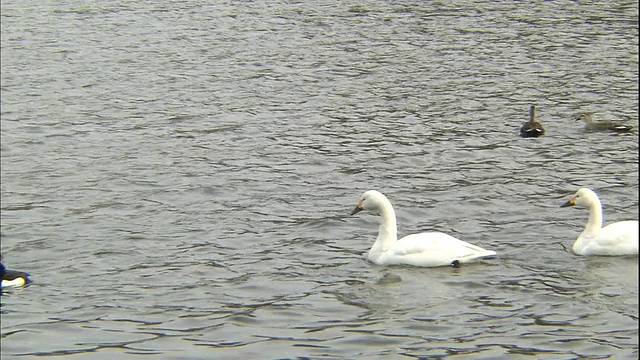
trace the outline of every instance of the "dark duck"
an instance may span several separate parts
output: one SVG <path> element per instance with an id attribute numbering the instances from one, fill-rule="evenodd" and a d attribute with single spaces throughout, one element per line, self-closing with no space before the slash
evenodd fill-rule
<path id="1" fill-rule="evenodd" d="M 538 137 L 545 134 L 545 130 L 542 124 L 536 120 L 536 112 L 537 110 L 535 105 L 531 105 L 529 113 L 529 121 L 524 123 L 520 130 L 520 136 L 525 138 L 532 137 Z"/>

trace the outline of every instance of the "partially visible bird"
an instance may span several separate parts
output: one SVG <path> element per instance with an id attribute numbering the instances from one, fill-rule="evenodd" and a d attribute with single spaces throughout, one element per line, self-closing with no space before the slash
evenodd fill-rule
<path id="1" fill-rule="evenodd" d="M 520 136 L 525 138 L 530 137 L 538 137 L 545 134 L 545 130 L 542 124 L 536 120 L 536 113 L 537 109 L 535 105 L 531 105 L 529 113 L 529 121 L 524 123 L 520 130 Z"/>
<path id="2" fill-rule="evenodd" d="M 621 133 L 628 132 L 632 130 L 632 126 L 625 125 L 619 122 L 610 120 L 605 120 L 597 121 L 593 120 L 590 113 L 581 113 L 577 119 L 577 120 L 586 122 L 585 129 L 588 131 L 609 131 Z"/>

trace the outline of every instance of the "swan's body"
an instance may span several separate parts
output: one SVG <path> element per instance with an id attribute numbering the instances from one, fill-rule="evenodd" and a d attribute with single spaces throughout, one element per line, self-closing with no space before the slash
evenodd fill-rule
<path id="1" fill-rule="evenodd" d="M 607 120 L 598 121 L 594 121 L 589 113 L 583 113 L 579 115 L 578 120 L 586 122 L 585 129 L 589 131 L 602 131 L 625 132 L 630 132 L 632 129 L 632 127 L 615 121 Z"/>
<path id="2" fill-rule="evenodd" d="M 582 188 L 569 200 L 560 207 L 575 206 L 586 207 L 589 211 L 589 217 L 586 226 L 573 245 L 572 250 L 576 255 L 606 255 L 610 256 L 621 255 L 637 255 L 639 246 L 639 222 L 634 220 L 617 222 L 602 227 L 603 221 L 603 215 L 601 203 L 596 193 L 591 190 L 586 188 Z"/>
<path id="3" fill-rule="evenodd" d="M 537 110 L 535 105 L 531 105 L 529 113 L 529 121 L 524 123 L 520 129 L 520 133 L 521 137 L 538 137 L 544 134 L 545 130 L 542 124 L 536 120 L 536 110 Z"/>
<path id="4" fill-rule="evenodd" d="M 440 232 L 431 232 L 409 235 L 397 241 L 397 232 L 395 211 L 387 198 L 381 193 L 371 189 L 363 194 L 352 214 L 365 210 L 374 212 L 382 217 L 378 236 L 368 255 L 368 259 L 372 262 L 379 265 L 393 265 L 402 264 L 426 267 L 449 266 L 458 266 L 459 264 L 494 256 L 497 254 L 493 251 L 487 250 Z"/>

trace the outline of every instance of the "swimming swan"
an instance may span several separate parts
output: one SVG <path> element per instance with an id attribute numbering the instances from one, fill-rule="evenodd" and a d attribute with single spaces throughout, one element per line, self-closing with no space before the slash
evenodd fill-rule
<path id="1" fill-rule="evenodd" d="M 587 188 L 580 188 L 571 199 L 560 206 L 563 207 L 576 206 L 589 208 L 589 217 L 586 226 L 573 245 L 572 249 L 575 254 L 580 255 L 629 255 L 638 254 L 639 233 L 638 229 L 639 221 L 624 221 L 613 223 L 603 227 L 603 215 L 601 203 L 596 193 Z"/>
<path id="2" fill-rule="evenodd" d="M 358 201 L 356 207 L 351 214 L 353 215 L 363 210 L 370 211 L 381 216 L 382 218 L 377 239 L 368 254 L 368 259 L 372 262 L 379 265 L 388 265 L 403 264 L 426 267 L 449 266 L 458 266 L 458 264 L 495 256 L 496 252 L 481 248 L 440 232 L 428 232 L 409 235 L 397 241 L 396 217 L 391 202 L 381 193 L 373 189 L 364 193 Z"/>

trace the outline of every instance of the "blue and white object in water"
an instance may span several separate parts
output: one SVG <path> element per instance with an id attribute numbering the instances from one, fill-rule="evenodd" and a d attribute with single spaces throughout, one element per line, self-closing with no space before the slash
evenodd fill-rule
<path id="1" fill-rule="evenodd" d="M 23 286 L 31 282 L 29 278 L 29 274 L 21 271 L 14 270 L 10 270 L 6 269 L 4 265 L 0 263 L 0 272 L 2 276 L 1 287 L 16 287 Z"/>

